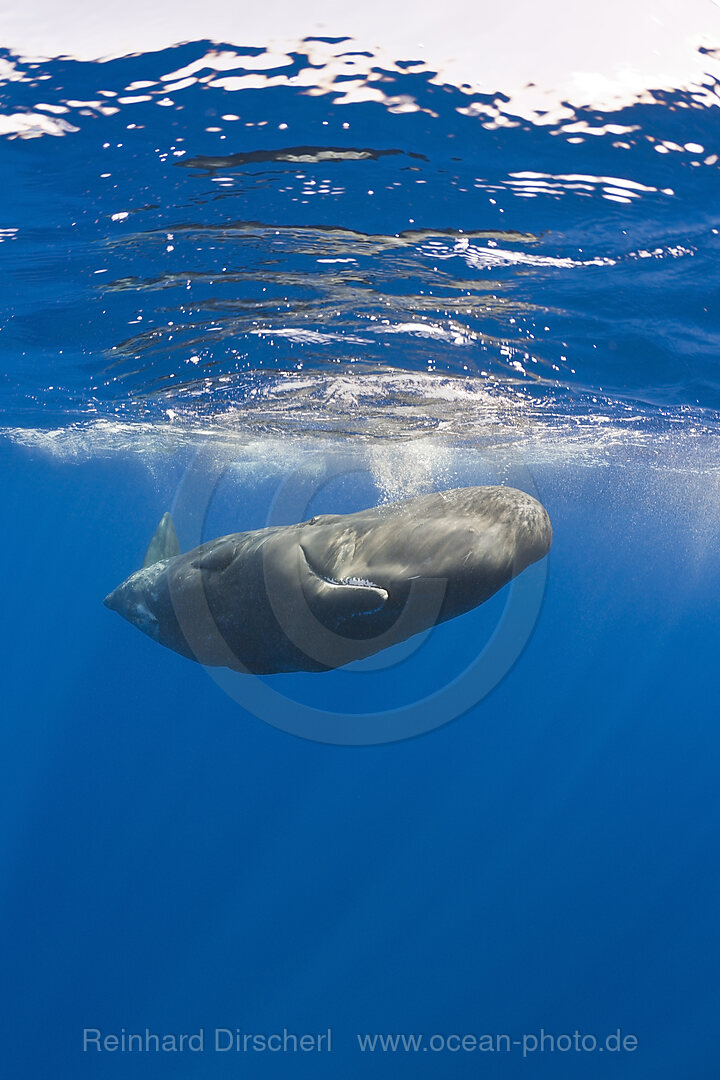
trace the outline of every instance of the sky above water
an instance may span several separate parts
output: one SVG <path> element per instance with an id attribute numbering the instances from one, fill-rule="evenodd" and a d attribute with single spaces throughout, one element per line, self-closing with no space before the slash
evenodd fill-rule
<path id="1" fill-rule="evenodd" d="M 388 5 L 382 0 L 366 0 L 361 4 L 338 3 L 334 0 L 274 0 L 269 4 L 240 4 L 233 0 L 216 0 L 198 5 L 187 0 L 164 0 L 149 6 L 141 0 L 130 0 L 113 10 L 92 0 L 75 0 L 59 5 L 53 0 L 35 0 L 23 6 L 4 0 L 0 8 L 0 31 L 5 46 L 20 54 L 47 57 L 66 55 L 89 59 L 156 50 L 181 41 L 207 39 L 250 46 L 276 45 L 279 53 L 308 37 L 348 36 L 375 58 L 422 60 L 442 81 L 488 91 L 502 90 L 512 98 L 513 110 L 522 115 L 557 111 L 563 101 L 602 108 L 619 107 L 641 96 L 643 91 L 661 88 L 685 89 L 700 85 L 720 72 L 720 0 L 646 0 L 628 4 L 626 0 L 573 4 L 565 0 L 511 0 L 501 5 L 456 0 L 451 4 Z"/>

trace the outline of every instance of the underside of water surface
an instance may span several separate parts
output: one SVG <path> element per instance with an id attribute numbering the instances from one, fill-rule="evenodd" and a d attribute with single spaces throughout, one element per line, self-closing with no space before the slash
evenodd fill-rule
<path id="1" fill-rule="evenodd" d="M 601 458 L 608 447 L 651 443 L 673 462 L 694 452 L 701 433 L 714 437 L 720 400 L 716 290 L 719 219 L 712 194 L 719 182 L 717 84 L 714 74 L 682 91 L 657 90 L 611 111 L 567 106 L 529 116 L 514 115 L 509 98 L 449 84 L 423 60 L 372 56 L 346 39 L 307 39 L 286 53 L 203 42 L 102 62 L 3 59 L 3 155 L 15 181 L 4 199 L 1 257 L 4 263 L 3 378 L 0 395 L 6 435 L 69 455 L 201 440 L 419 439 L 517 447 L 522 456 Z"/>

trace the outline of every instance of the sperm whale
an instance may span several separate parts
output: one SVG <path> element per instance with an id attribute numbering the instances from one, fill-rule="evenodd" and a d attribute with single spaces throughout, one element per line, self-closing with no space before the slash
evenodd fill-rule
<path id="1" fill-rule="evenodd" d="M 300 523 L 226 535 L 181 554 L 171 516 L 165 513 L 151 542 L 143 565 L 105 598 L 105 604 L 162 645 L 203 664 L 258 674 L 330 670 L 366 657 L 480 605 L 531 564 L 547 555 L 553 537 L 548 513 L 533 496 L 502 485 L 441 491 L 344 515 L 321 515 Z"/>

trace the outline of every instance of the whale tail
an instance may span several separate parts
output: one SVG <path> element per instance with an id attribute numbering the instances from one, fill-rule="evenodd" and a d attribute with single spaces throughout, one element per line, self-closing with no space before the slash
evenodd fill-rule
<path id="1" fill-rule="evenodd" d="M 165 512 L 162 517 L 147 549 L 142 566 L 143 570 L 156 563 L 180 555 L 180 546 L 171 513 Z"/>

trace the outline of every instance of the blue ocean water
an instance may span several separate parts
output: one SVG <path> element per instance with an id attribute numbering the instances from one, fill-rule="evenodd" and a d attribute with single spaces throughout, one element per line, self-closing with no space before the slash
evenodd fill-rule
<path id="1" fill-rule="evenodd" d="M 556 119 L 515 116 L 507 97 L 449 85 L 410 56 L 386 67 L 348 41 L 314 39 L 287 55 L 202 42 L 100 63 L 2 58 L 2 352 L 0 474 L 5 531 L 2 895 L 4 943 L 3 1073 L 13 1077 L 435 1076 L 710 1077 L 716 1075 L 719 941 L 717 663 L 720 536 L 717 153 L 720 130 L 713 80 L 693 91 L 660 90 L 614 113 L 572 109 Z M 325 511 L 341 512 L 444 487 L 502 481 L 538 494 L 554 522 L 554 547 L 521 598 L 515 651 L 489 670 L 500 627 L 514 626 L 509 591 L 378 664 L 324 674 L 267 677 L 257 698 L 240 675 L 229 683 L 151 642 L 102 606 L 102 597 L 137 566 L 162 512 L 174 509 L 182 543 Z M 214 1049 L 216 1027 L 250 1036 L 331 1032 L 331 1050 Z M 203 1050 L 100 1050 L 92 1038 L 204 1032 Z M 420 1049 L 363 1051 L 358 1038 L 380 1034 L 422 1035 Z M 492 1049 L 456 1049 L 451 1036 L 510 1036 Z"/>

